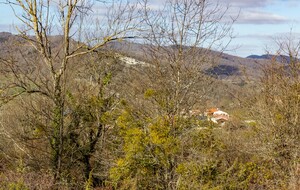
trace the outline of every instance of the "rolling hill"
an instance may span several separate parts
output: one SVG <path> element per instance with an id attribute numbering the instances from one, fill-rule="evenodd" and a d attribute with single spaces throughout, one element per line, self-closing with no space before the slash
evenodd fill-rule
<path id="1" fill-rule="evenodd" d="M 238 80 L 245 80 L 245 78 L 252 80 L 255 80 L 260 74 L 260 66 L 267 63 L 273 56 L 268 54 L 259 56 L 257 55 L 251 55 L 246 58 L 239 57 L 228 54 L 205 49 L 203 48 L 197 48 L 198 54 L 197 53 L 194 55 L 196 59 L 201 56 L 203 52 L 207 54 L 211 57 L 214 57 L 212 62 L 208 63 L 204 63 L 200 61 L 195 64 L 202 64 L 204 73 L 218 79 L 235 81 Z M 105 47 L 105 51 L 110 50 L 119 54 L 122 61 L 132 66 L 140 65 L 143 63 L 148 63 L 150 58 L 147 55 L 147 49 L 151 48 L 151 46 L 142 44 L 125 41 L 120 42 L 114 42 L 110 43 Z M 6 55 L 11 54 L 17 54 L 12 47 L 15 45 L 19 46 L 17 45 L 23 41 L 20 37 L 7 32 L 0 32 L 0 57 L 8 56 Z M 50 38 L 52 43 L 59 48 L 60 40 L 60 36 L 54 36 Z M 27 47 L 24 47 L 22 51 L 26 54 L 34 53 L 34 51 Z M 168 51 L 174 50 L 174 46 L 163 47 Z M 187 51 L 190 47 L 186 47 Z M 285 59 L 287 57 L 281 57 Z"/>

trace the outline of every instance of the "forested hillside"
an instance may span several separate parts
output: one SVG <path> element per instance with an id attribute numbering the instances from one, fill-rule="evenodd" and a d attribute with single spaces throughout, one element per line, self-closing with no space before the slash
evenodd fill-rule
<path id="1" fill-rule="evenodd" d="M 299 46 L 293 46 L 290 41 L 282 41 L 278 54 L 262 60 L 256 57 L 243 58 L 229 55 L 225 51 L 232 35 L 232 26 L 237 18 L 225 18 L 228 10 L 213 1 L 198 0 L 194 1 L 177 0 L 167 1 L 163 8 L 155 9 L 146 1 L 132 2 L 94 3 L 79 0 L 63 1 L 24 0 L 11 3 L 13 9 L 22 9 L 22 15 L 15 15 L 25 26 L 18 28 L 19 34 L 0 32 L 0 189 L 171 189 L 298 189 L 300 185 L 300 78 Z M 227 114 L 219 124 L 212 119 L 210 107 Z M 94 4 L 107 10 L 106 14 L 100 14 L 102 22 L 92 10 Z M 278 58 L 283 53 L 288 57 L 288 62 Z"/>

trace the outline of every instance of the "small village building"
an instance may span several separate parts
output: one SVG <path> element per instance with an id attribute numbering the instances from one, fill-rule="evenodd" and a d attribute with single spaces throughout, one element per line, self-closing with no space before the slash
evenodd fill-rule
<path id="1" fill-rule="evenodd" d="M 224 126 L 227 121 L 229 121 L 229 114 L 223 111 L 222 111 L 218 108 L 211 108 L 207 110 L 204 113 L 200 110 L 199 109 L 189 110 L 187 113 L 183 111 L 182 112 L 181 114 L 185 117 L 192 117 L 203 121 L 207 120 L 217 124 L 221 126 Z M 186 113 L 187 115 L 184 114 Z"/>
<path id="2" fill-rule="evenodd" d="M 219 125 L 224 126 L 225 122 L 227 122 L 229 119 L 229 114 L 223 111 L 219 110 L 219 108 L 212 108 L 208 110 L 205 112 L 205 116 L 206 115 L 208 120 L 213 122 L 217 124 L 221 124 Z"/>

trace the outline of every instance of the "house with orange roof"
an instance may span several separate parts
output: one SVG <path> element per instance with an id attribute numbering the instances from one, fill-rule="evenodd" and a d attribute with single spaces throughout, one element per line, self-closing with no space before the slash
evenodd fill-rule
<path id="1" fill-rule="evenodd" d="M 219 108 L 211 108 L 207 110 L 206 110 L 204 114 L 205 116 L 209 116 L 208 117 L 213 115 L 215 113 L 213 112 L 219 111 Z"/>
<path id="2" fill-rule="evenodd" d="M 229 114 L 223 111 L 222 111 L 218 108 L 210 108 L 212 109 L 208 109 L 205 113 L 205 116 L 206 114 L 208 120 L 213 122 L 217 124 L 221 124 L 219 125 L 224 126 L 225 122 L 227 122 L 229 119 Z"/>
<path id="3" fill-rule="evenodd" d="M 187 112 L 183 111 L 180 113 L 186 117 L 192 117 L 196 118 L 200 120 L 207 120 L 222 126 L 229 120 L 229 114 L 223 111 L 222 111 L 218 108 L 210 108 L 203 113 L 201 110 L 197 109 L 190 110 L 186 113 Z"/>

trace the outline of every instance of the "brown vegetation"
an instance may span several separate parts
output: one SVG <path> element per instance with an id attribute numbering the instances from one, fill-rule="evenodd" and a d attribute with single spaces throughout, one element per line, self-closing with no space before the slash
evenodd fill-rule
<path id="1" fill-rule="evenodd" d="M 95 17 L 90 16 L 91 5 L 81 0 L 55 2 L 59 12 L 53 12 L 52 1 L 26 1 L 8 2 L 22 9 L 25 16 L 16 15 L 25 25 L 18 36 L 5 33 L 0 37 L 0 138 L 0 189 L 296 189 L 300 186 L 300 141 L 299 114 L 300 98 L 298 46 L 293 47 L 290 43 L 280 42 L 280 49 L 289 55 L 289 62 L 282 63 L 277 59 L 265 60 L 254 66 L 249 66 L 250 60 L 230 56 L 222 53 L 228 43 L 223 44 L 225 37 L 231 36 L 231 27 L 235 20 L 226 23 L 223 19 L 228 9 L 209 1 L 169 0 L 160 10 L 151 10 L 148 1 L 144 0 L 135 5 L 128 3 L 112 3 L 108 10 L 107 21 L 97 22 L 88 31 L 83 24 Z M 221 127 L 207 120 L 202 120 L 192 115 L 188 116 L 181 114 L 195 109 L 198 113 L 215 106 L 223 108 L 230 114 L 229 122 Z M 127 64 L 121 56 L 133 57 L 147 64 Z M 145 44 L 138 44 L 124 39 L 134 39 L 138 36 L 142 37 Z M 232 69 L 237 72 L 210 73 L 222 68 Z M 58 28 L 59 35 L 53 36 L 51 31 Z M 261 69 L 254 75 L 250 75 L 254 69 Z M 215 47 L 219 47 L 218 51 L 211 51 Z M 242 71 L 243 66 L 250 69 Z"/>

